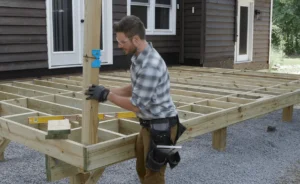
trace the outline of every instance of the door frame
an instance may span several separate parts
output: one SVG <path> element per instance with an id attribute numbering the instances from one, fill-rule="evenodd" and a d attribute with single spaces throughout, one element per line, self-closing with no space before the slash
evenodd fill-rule
<path id="1" fill-rule="evenodd" d="M 237 6 L 237 14 L 236 19 L 237 25 L 236 29 L 237 33 L 237 39 L 235 43 L 235 50 L 234 59 L 234 63 L 243 63 L 252 62 L 253 60 L 253 52 L 254 34 L 254 14 L 255 4 L 254 0 L 237 0 L 238 5 Z M 248 55 L 247 53 L 248 58 L 246 59 L 240 60 L 238 54 L 239 47 L 239 43 L 240 37 L 239 38 L 240 30 L 240 6 L 246 4 L 247 4 L 249 8 L 248 21 L 248 40 L 247 49 Z"/>
<path id="2" fill-rule="evenodd" d="M 103 26 L 102 31 L 103 31 L 102 35 L 103 43 L 103 52 L 104 50 L 106 54 L 101 56 L 101 61 L 102 61 L 101 65 L 112 65 L 113 63 L 113 29 L 112 31 L 113 23 L 113 15 L 112 17 L 113 11 L 113 5 L 112 1 L 108 0 L 110 1 L 102 1 L 102 20 L 111 20 L 109 21 L 102 21 L 102 25 L 100 26 Z M 75 24 L 75 20 L 73 18 L 73 22 L 74 28 L 78 25 L 77 29 L 79 30 L 79 36 L 78 41 L 73 43 L 75 46 L 75 44 L 79 44 L 79 52 L 80 64 L 69 65 L 53 66 L 52 67 L 51 62 L 52 56 L 51 58 L 53 44 L 50 44 L 53 42 L 50 40 L 54 38 L 50 35 L 52 34 L 52 30 L 50 29 L 53 27 L 48 25 L 52 25 L 51 18 L 50 19 L 51 14 L 49 6 L 51 5 L 52 0 L 45 0 L 46 6 L 46 13 L 47 35 L 48 67 L 50 69 L 64 68 L 81 67 L 82 67 L 83 56 L 84 32 L 84 23 L 81 23 Z M 75 2 L 78 3 L 78 1 L 81 1 L 79 2 L 80 10 L 80 16 L 79 16 L 81 20 L 84 20 L 85 16 L 84 15 L 85 0 L 71 0 L 73 1 L 73 7 Z M 76 13 L 73 10 L 73 14 Z M 65 53 L 60 53 L 63 54 Z"/>

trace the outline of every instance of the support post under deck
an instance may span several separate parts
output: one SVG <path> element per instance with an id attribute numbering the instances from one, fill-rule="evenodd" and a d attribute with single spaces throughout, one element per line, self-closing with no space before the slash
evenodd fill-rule
<path id="1" fill-rule="evenodd" d="M 293 105 L 291 106 L 289 106 L 283 109 L 282 117 L 282 121 L 286 122 L 290 122 L 292 121 L 293 113 Z"/>
<path id="2" fill-rule="evenodd" d="M 212 142 L 213 148 L 219 151 L 225 151 L 226 147 L 226 143 L 227 131 L 227 127 L 220 129 L 213 132 L 212 134 L 213 138 L 212 136 Z"/>

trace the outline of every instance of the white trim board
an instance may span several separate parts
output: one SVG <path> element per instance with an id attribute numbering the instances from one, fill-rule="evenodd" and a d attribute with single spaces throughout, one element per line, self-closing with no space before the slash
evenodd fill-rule
<path id="1" fill-rule="evenodd" d="M 273 16 L 273 10 L 274 2 L 275 1 L 271 0 L 270 15 L 270 28 L 269 43 L 269 59 L 268 63 L 270 66 L 271 62 L 271 58 L 272 44 L 272 30 L 273 22 L 272 24 Z"/>

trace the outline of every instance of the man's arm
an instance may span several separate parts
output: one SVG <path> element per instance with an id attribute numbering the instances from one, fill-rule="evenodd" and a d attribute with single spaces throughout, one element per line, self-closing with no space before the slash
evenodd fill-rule
<path id="1" fill-rule="evenodd" d="M 132 86 L 130 85 L 125 86 L 120 88 L 114 88 L 110 90 L 111 92 L 119 96 L 126 97 L 131 97 L 132 93 Z"/>
<path id="2" fill-rule="evenodd" d="M 118 106 L 127 110 L 132 111 L 136 113 L 140 111 L 139 108 L 133 105 L 128 97 L 121 96 L 117 94 L 115 94 L 111 92 L 110 92 L 107 97 L 108 100 Z"/>

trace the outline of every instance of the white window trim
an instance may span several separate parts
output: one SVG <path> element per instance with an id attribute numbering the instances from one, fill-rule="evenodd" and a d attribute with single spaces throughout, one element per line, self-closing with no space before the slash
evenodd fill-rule
<path id="1" fill-rule="evenodd" d="M 270 66 L 271 62 L 271 58 L 272 44 L 272 30 L 273 24 L 272 20 L 273 14 L 273 9 L 274 5 L 273 7 L 274 3 L 273 0 L 271 0 L 271 6 L 270 10 L 271 8 L 270 17 L 271 17 L 270 20 L 270 25 L 269 40 L 269 58 L 268 63 Z"/>
<path id="2" fill-rule="evenodd" d="M 112 1 L 102 1 L 103 13 L 102 12 L 103 18 L 104 20 L 108 20 L 106 22 L 102 22 L 103 29 L 103 51 L 105 51 L 106 55 L 107 56 L 101 56 L 101 65 L 112 65 L 113 63 L 113 34 L 111 34 L 113 31 L 112 15 L 113 11 L 112 12 L 113 6 Z M 63 68 L 82 67 L 83 50 L 84 38 L 84 24 L 76 24 L 75 20 L 73 18 L 73 28 L 77 28 L 79 29 L 80 39 L 78 39 L 78 43 L 73 42 L 73 49 L 75 46 L 75 44 L 79 44 L 80 48 L 79 50 L 80 60 L 81 61 L 79 64 L 67 65 L 52 66 L 51 64 L 52 58 L 51 56 L 52 52 L 52 39 L 51 35 L 53 35 L 52 29 L 51 29 L 50 25 L 52 26 L 51 16 L 52 8 L 51 10 L 52 5 L 49 3 L 52 3 L 52 0 L 46 0 L 46 8 L 47 30 L 47 34 L 48 66 L 49 69 Z M 74 3 L 80 3 L 79 7 L 81 7 L 81 11 L 79 12 L 80 16 L 80 19 L 84 20 L 85 18 L 84 11 L 85 3 L 84 5 L 85 0 L 74 0 L 73 3 L 73 10 L 74 8 Z M 62 52 L 58 54 L 72 53 L 70 52 Z M 73 17 L 74 15 L 75 11 L 73 11 Z"/>
<path id="3" fill-rule="evenodd" d="M 248 60 L 238 61 L 238 52 L 239 48 L 238 43 L 239 43 L 237 39 L 237 41 L 235 44 L 235 59 L 234 59 L 236 64 L 243 63 L 248 63 L 253 61 L 253 51 L 254 33 L 254 11 L 255 7 L 254 0 L 238 0 L 238 4 L 250 3 L 249 12 L 250 10 L 249 23 L 248 28 L 249 36 L 248 34 L 249 45 L 248 49 L 249 53 L 248 52 L 249 58 Z M 237 24 L 237 34 L 239 35 L 240 16 L 239 14 L 236 18 Z M 239 12 L 240 12 L 240 10 L 236 10 Z M 237 7 L 240 8 L 240 6 Z"/>
<path id="4" fill-rule="evenodd" d="M 176 10 L 177 6 L 176 4 L 176 0 L 171 0 L 171 6 L 167 5 L 156 5 L 156 0 L 149 0 L 149 3 L 135 3 L 137 2 L 132 3 L 131 0 L 127 0 L 127 15 L 131 15 L 131 5 L 144 6 L 148 6 L 147 17 L 147 24 L 146 35 L 176 35 Z M 170 29 L 155 29 L 155 7 L 161 7 L 170 8 L 170 13 L 169 17 L 170 17 L 169 23 L 170 25 Z"/>
<path id="5" fill-rule="evenodd" d="M 113 31 L 113 2 L 111 1 L 102 1 L 102 10 L 103 12 L 101 16 L 103 17 L 103 21 L 101 23 L 103 34 L 102 32 L 103 37 L 100 39 L 103 39 L 102 44 L 103 42 L 103 49 L 106 54 L 106 56 L 101 58 L 101 65 L 113 65 L 113 34 L 111 34 Z"/>
<path id="6" fill-rule="evenodd" d="M 74 39 L 76 36 L 77 35 L 73 34 L 73 51 L 59 51 L 55 52 L 53 46 L 53 39 L 51 35 L 53 35 L 53 31 L 51 28 L 53 27 L 52 16 L 52 0 L 46 0 L 46 19 L 47 29 L 46 27 L 47 33 L 47 39 L 48 63 L 48 69 L 67 68 L 79 67 L 83 65 L 80 63 L 75 64 L 59 65 L 52 65 L 51 60 L 52 62 L 52 55 L 53 53 L 62 55 L 65 54 L 74 54 L 75 52 L 75 45 L 79 44 L 80 46 L 80 40 L 76 39 Z M 74 9 L 75 2 L 74 1 L 72 1 L 72 17 L 74 17 L 75 12 Z M 76 26 L 79 27 L 76 23 L 74 19 L 75 18 L 72 18 L 73 29 L 77 28 L 76 27 Z M 76 2 L 76 3 L 80 3 L 78 2 Z M 81 50 L 77 51 L 80 52 L 80 51 Z M 78 40 L 78 44 L 77 42 Z"/>
<path id="7" fill-rule="evenodd" d="M 100 57 L 101 62 L 101 66 L 104 65 L 113 65 L 113 34 L 111 34 L 113 31 L 113 5 L 112 1 L 102 1 L 102 13 L 101 15 L 102 19 L 101 23 L 102 29 L 102 37 L 101 37 L 103 45 L 102 46 L 102 53 L 104 50 L 105 54 Z M 84 10 L 86 0 L 81 0 L 82 4 L 81 4 L 83 8 L 81 8 L 82 12 L 81 13 L 81 19 L 85 20 L 85 8 Z M 82 48 L 83 48 L 84 40 L 85 39 L 84 30 L 85 28 L 83 23 L 82 25 L 82 40 L 81 38 L 82 44 L 81 42 Z M 83 58 L 83 52 L 85 52 L 81 48 L 82 53 L 81 54 L 81 58 Z"/>

